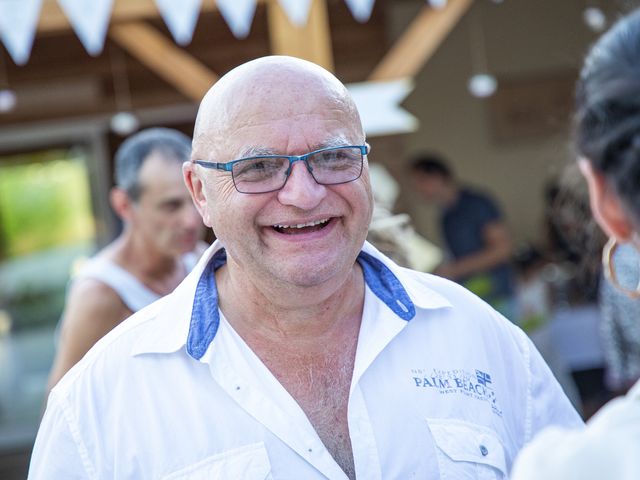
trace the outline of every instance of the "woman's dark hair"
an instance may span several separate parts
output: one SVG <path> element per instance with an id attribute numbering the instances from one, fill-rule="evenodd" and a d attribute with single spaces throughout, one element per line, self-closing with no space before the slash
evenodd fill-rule
<path id="1" fill-rule="evenodd" d="M 589 160 L 597 171 L 601 172 L 636 219 L 640 222 L 640 9 L 621 20 L 597 41 L 587 56 L 576 88 L 575 144 L 579 154 Z"/>

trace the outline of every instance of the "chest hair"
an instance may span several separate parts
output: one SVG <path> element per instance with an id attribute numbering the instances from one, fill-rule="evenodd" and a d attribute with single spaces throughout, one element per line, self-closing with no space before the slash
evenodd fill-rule
<path id="1" fill-rule="evenodd" d="M 264 352 L 263 361 L 275 376 L 301 407 L 326 447 L 340 466 L 351 479 L 355 478 L 354 462 L 348 428 L 347 411 L 349 394 L 355 357 L 355 339 L 350 346 L 343 345 L 315 353 L 287 351 L 276 351 Z"/>

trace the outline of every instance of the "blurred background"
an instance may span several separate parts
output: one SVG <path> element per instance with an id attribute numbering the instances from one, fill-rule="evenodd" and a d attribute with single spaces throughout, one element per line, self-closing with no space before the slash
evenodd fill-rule
<path id="1" fill-rule="evenodd" d="M 78 264 L 115 236 L 120 227 L 108 204 L 113 153 L 126 135 L 146 126 L 163 125 L 191 134 L 197 106 L 204 92 L 225 72 L 250 59 L 269 54 L 287 54 L 309 59 L 333 71 L 351 90 L 362 113 L 372 152 L 369 159 L 381 173 L 375 180 L 377 192 L 392 192 L 382 200 L 384 215 L 395 220 L 380 225 L 376 240 L 414 267 L 429 270 L 446 254 L 438 225 L 438 212 L 415 190 L 408 165 L 412 156 L 424 151 L 437 151 L 449 160 L 461 182 L 489 191 L 501 206 L 515 245 L 513 263 L 518 275 L 519 311 L 514 318 L 534 339 L 585 418 L 626 384 L 607 377 L 607 339 L 603 340 L 599 296 L 599 259 L 593 256 L 603 241 L 588 224 L 590 217 L 578 173 L 567 166 L 574 161 L 570 146 L 570 119 L 574 85 L 585 50 L 608 25 L 640 3 L 618 0 L 215 0 L 0 0 L 0 339 L 0 479 L 24 478 L 42 407 L 45 385 L 55 347 L 55 328 L 63 306 L 67 281 Z"/>

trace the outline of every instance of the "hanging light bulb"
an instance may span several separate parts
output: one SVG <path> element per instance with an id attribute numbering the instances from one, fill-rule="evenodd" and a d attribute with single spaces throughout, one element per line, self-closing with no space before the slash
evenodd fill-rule
<path id="1" fill-rule="evenodd" d="M 121 111 L 114 114 L 111 118 L 110 123 L 110 127 L 113 132 L 121 136 L 126 136 L 136 131 L 139 127 L 139 121 L 137 117 L 131 112 L 127 111 Z"/>
<path id="2" fill-rule="evenodd" d="M 487 64 L 485 41 L 479 11 L 472 12 L 469 25 L 470 50 L 471 54 L 472 74 L 467 83 L 467 87 L 471 95 L 478 98 L 487 98 L 494 94 L 498 87 L 498 83 L 496 77 L 489 72 Z"/>
<path id="3" fill-rule="evenodd" d="M 494 94 L 497 88 L 497 80 L 493 75 L 485 73 L 479 73 L 471 76 L 468 82 L 468 91 L 474 96 L 480 98 L 485 98 Z"/>
<path id="4" fill-rule="evenodd" d="M 110 118 L 110 129 L 119 136 L 126 136 L 136 131 L 140 125 L 139 120 L 132 110 L 130 87 L 122 53 L 112 48 L 109 52 L 110 56 L 114 90 L 114 96 L 117 112 Z"/>
<path id="5" fill-rule="evenodd" d="M 1 52 L 0 55 L 0 113 L 6 113 L 12 111 L 17 106 L 17 97 L 15 91 L 9 88 L 8 78 L 4 56 Z"/>
<path id="6" fill-rule="evenodd" d="M 604 31 L 607 25 L 607 21 L 606 16 L 603 11 L 599 8 L 595 7 L 589 7 L 584 9 L 582 15 L 584 23 L 593 31 L 597 33 Z"/>
<path id="7" fill-rule="evenodd" d="M 17 101 L 16 95 L 14 91 L 10 89 L 0 89 L 0 113 L 6 113 L 12 111 L 16 107 Z"/>

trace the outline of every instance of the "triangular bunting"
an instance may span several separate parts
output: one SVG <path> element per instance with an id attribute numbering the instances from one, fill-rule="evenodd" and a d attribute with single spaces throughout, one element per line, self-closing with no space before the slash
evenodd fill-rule
<path id="1" fill-rule="evenodd" d="M 26 64 L 29 58 L 34 38 L 41 7 L 41 0 L 0 0 L 0 38 L 14 61 L 18 65 L 22 65 Z"/>
<path id="2" fill-rule="evenodd" d="M 362 23 L 367 22 L 370 17 L 373 8 L 374 0 L 345 0 L 352 14 L 357 21 Z"/>
<path id="3" fill-rule="evenodd" d="M 418 120 L 399 105 L 413 89 L 413 85 L 409 78 L 384 82 L 369 82 L 350 84 L 347 87 L 352 96 L 360 114 L 363 127 L 368 137 L 411 132 L 418 128 Z"/>
<path id="4" fill-rule="evenodd" d="M 196 23 L 199 15 L 201 4 L 201 0 L 154 0 L 165 23 L 169 29 L 175 41 L 181 45 L 187 45 L 191 42 Z"/>
<path id="5" fill-rule="evenodd" d="M 312 0 L 278 0 L 282 8 L 285 12 L 291 22 L 295 25 L 299 27 L 305 26 L 307 22 Z"/>
<path id="6" fill-rule="evenodd" d="M 447 0 L 427 0 L 427 3 L 432 7 L 436 9 L 441 9 L 446 7 L 447 5 Z"/>
<path id="7" fill-rule="evenodd" d="M 113 0 L 57 0 L 69 21 L 76 34 L 89 54 L 93 56 L 97 56 L 102 52 L 112 9 L 113 4 Z"/>
<path id="8" fill-rule="evenodd" d="M 256 0 L 216 0 L 217 6 L 229 27 L 236 38 L 244 38 L 248 36 L 256 9 Z"/>

